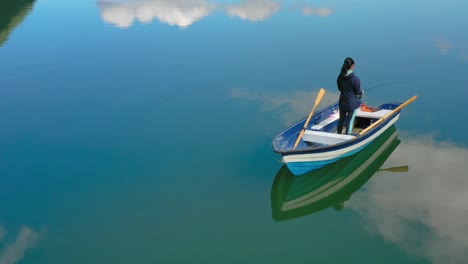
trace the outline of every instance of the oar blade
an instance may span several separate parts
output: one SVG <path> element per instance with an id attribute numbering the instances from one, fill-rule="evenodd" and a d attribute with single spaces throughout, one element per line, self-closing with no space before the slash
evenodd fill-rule
<path id="1" fill-rule="evenodd" d="M 396 172 L 407 172 L 409 171 L 409 167 L 407 166 L 401 166 L 397 167 L 393 167 L 389 168 L 381 169 L 378 171 Z"/>

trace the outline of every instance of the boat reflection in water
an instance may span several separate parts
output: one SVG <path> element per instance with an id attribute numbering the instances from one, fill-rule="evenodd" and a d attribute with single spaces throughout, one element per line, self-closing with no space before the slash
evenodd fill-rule
<path id="1" fill-rule="evenodd" d="M 319 169 L 300 176 L 293 175 L 288 169 L 286 165 L 283 165 L 275 177 L 271 192 L 271 202 L 273 219 L 277 221 L 282 221 L 299 217 L 314 213 L 325 209 L 331 207 L 339 211 L 344 207 L 344 202 L 350 199 L 351 195 L 369 180 L 380 168 L 385 161 L 400 143 L 395 126 L 392 126 L 379 137 L 363 149 L 355 154 Z M 394 168 L 404 171 L 407 167 Z"/>

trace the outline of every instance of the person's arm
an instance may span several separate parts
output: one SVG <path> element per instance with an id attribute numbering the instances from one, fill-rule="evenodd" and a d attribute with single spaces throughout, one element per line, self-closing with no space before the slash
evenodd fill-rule
<path id="1" fill-rule="evenodd" d="M 356 75 L 354 78 L 354 93 L 359 97 L 357 98 L 361 98 L 364 93 L 364 91 L 360 88 L 361 86 L 361 84 L 359 79 Z"/>
<path id="2" fill-rule="evenodd" d="M 341 92 L 342 90 L 340 83 L 340 79 L 338 77 L 337 79 L 337 86 L 339 91 Z"/>

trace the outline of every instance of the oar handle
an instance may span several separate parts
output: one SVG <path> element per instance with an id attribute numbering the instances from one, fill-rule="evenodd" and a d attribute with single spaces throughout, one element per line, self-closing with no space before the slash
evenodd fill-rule
<path id="1" fill-rule="evenodd" d="M 399 111 L 403 108 L 411 103 L 417 99 L 417 96 L 415 95 L 402 104 L 396 108 L 391 112 L 387 114 L 383 117 L 378 120 L 368 127 L 360 132 L 359 131 L 359 135 L 361 135 L 365 133 L 376 126 L 382 122 L 390 116 Z"/>
<path id="2" fill-rule="evenodd" d="M 301 139 L 310 120 L 315 110 L 315 109 L 320 102 L 323 97 L 325 93 L 325 89 L 321 88 L 318 94 L 313 107 L 300 133 L 297 139 L 296 140 L 294 145 L 292 149 L 294 150 L 297 146 Z"/>

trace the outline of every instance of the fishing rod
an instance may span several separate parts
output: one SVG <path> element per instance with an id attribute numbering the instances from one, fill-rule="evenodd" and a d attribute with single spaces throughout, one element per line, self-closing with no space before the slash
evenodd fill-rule
<path id="1" fill-rule="evenodd" d="M 373 86 L 365 90 L 363 90 L 363 95 L 368 92 L 378 88 L 381 87 L 385 86 L 386 84 L 384 83 L 382 84 L 378 84 L 380 85 Z M 371 111 L 375 111 L 379 110 L 377 108 L 369 107 L 367 105 L 364 101 L 363 99 L 362 101 L 362 94 L 359 99 L 359 96 L 358 98 L 361 103 L 365 107 L 369 110 Z"/>
<path id="2" fill-rule="evenodd" d="M 373 86 L 363 91 L 365 92 L 365 93 L 373 90 L 386 85 L 385 82 L 384 84 L 380 84 L 375 86 Z"/>

